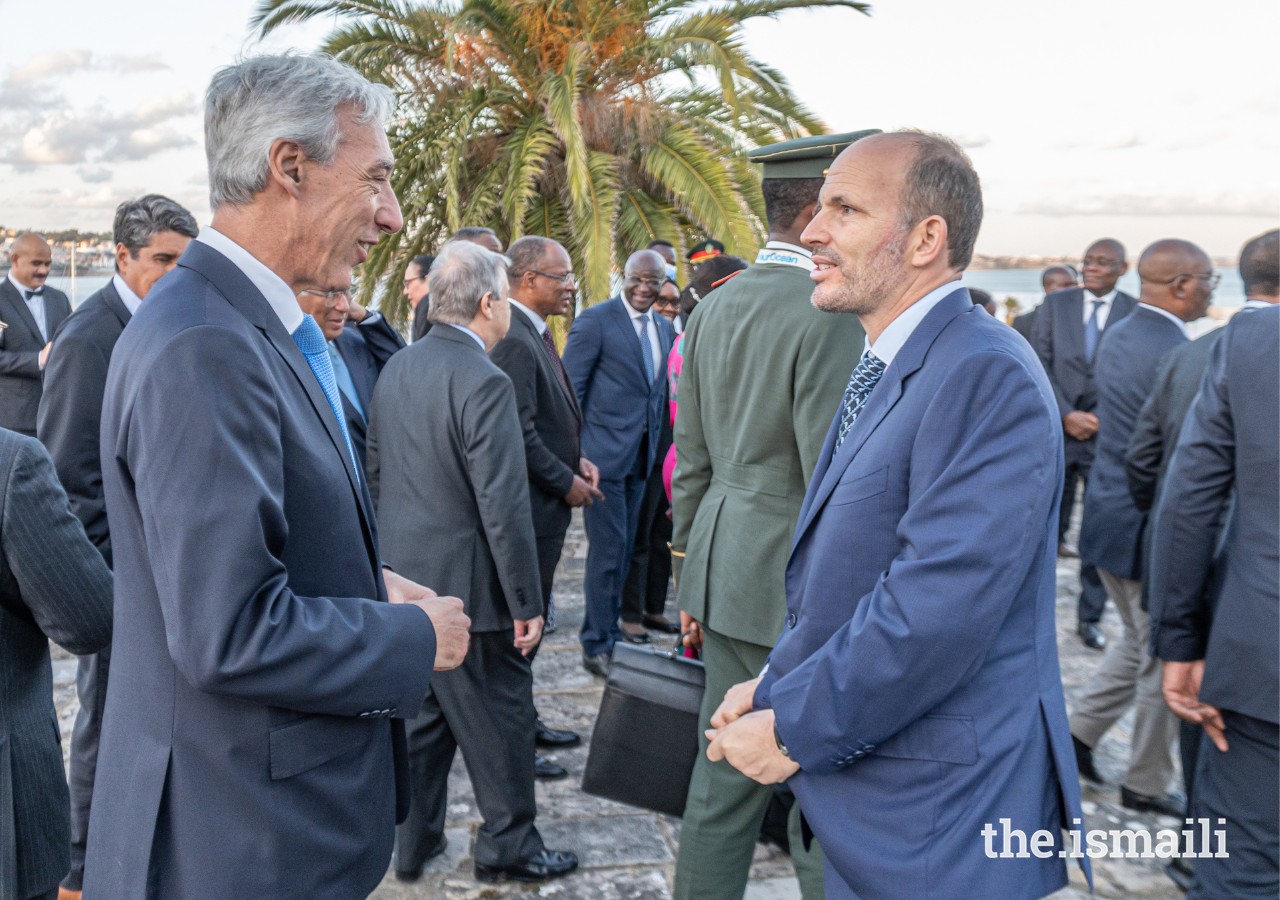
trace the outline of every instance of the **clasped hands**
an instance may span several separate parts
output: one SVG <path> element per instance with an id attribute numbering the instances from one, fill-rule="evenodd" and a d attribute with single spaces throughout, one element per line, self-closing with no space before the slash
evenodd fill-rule
<path id="1" fill-rule="evenodd" d="M 706 754 L 711 761 L 727 760 L 733 767 L 748 777 L 762 784 L 780 783 L 799 771 L 799 765 L 781 753 L 775 737 L 775 715 L 772 709 L 752 711 L 754 693 L 761 679 L 758 678 L 732 686 L 711 719 L 712 728 L 705 732 L 711 742 Z"/>
<path id="2" fill-rule="evenodd" d="M 563 499 L 570 507 L 590 507 L 594 501 L 603 499 L 603 494 L 599 489 L 600 474 L 598 467 L 586 458 L 581 457 L 579 467 L 579 471 L 575 474 L 569 491 Z"/>

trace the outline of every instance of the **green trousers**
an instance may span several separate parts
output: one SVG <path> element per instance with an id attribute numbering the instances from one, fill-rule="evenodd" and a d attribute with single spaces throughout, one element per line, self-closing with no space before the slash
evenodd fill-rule
<path id="1" fill-rule="evenodd" d="M 707 738 L 700 737 L 700 751 L 692 777 L 680 835 L 673 896 L 674 900 L 742 900 L 757 839 L 774 787 L 757 784 L 724 761 L 713 763 L 706 758 Z M 706 689 L 700 713 L 700 735 L 710 726 L 710 720 L 729 687 L 757 677 L 771 649 L 727 637 L 704 628 L 703 658 L 706 674 Z M 792 858 L 804 900 L 824 900 L 822 853 L 815 839 L 807 853 L 800 838 L 798 806 L 794 807 L 788 824 Z"/>

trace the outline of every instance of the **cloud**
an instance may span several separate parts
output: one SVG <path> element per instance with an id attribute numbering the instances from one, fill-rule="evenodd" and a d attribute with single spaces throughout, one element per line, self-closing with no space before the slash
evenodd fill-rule
<path id="1" fill-rule="evenodd" d="M 986 146 L 991 143 L 991 138 L 985 135 L 971 134 L 961 134 L 953 137 L 958 145 L 965 149 L 973 149 Z"/>
<path id="2" fill-rule="evenodd" d="M 83 49 L 62 49 L 39 53 L 31 57 L 26 63 L 11 71 L 5 80 L 6 84 L 19 85 L 29 84 L 42 79 L 69 74 L 89 66 L 92 56 L 91 50 Z"/>
<path id="3" fill-rule="evenodd" d="M 91 184 L 103 183 L 111 180 L 113 176 L 113 172 L 105 167 L 100 167 L 96 169 L 91 169 L 87 166 L 82 166 L 77 169 L 77 173 L 83 182 Z"/>
<path id="4" fill-rule="evenodd" d="M 164 123 L 193 112 L 197 109 L 191 94 L 185 91 L 148 98 L 129 114 L 115 114 L 99 110 L 81 113 L 65 109 L 50 113 L 29 124 L 18 140 L 0 141 L 0 160 L 20 167 L 82 163 L 92 159 L 105 162 L 141 160 L 161 151 L 193 144 L 193 140 Z"/>
<path id="5" fill-rule="evenodd" d="M 1157 186 L 1129 189 L 1082 191 L 1074 192 L 1065 188 L 1061 195 L 1030 200 L 1016 207 L 1014 212 L 1055 217 L 1094 215 L 1130 216 L 1256 216 L 1273 217 L 1280 206 L 1280 184 L 1262 184 L 1248 186 L 1226 187 L 1208 186 L 1197 191 L 1180 187 L 1162 190 Z"/>

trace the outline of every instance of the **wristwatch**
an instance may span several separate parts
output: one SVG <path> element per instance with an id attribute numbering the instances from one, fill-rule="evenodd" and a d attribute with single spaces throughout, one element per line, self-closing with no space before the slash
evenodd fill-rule
<path id="1" fill-rule="evenodd" d="M 786 747 L 778 730 L 776 720 L 775 721 L 773 730 L 776 743 L 779 750 L 784 757 L 790 759 L 790 754 L 788 748 Z"/>

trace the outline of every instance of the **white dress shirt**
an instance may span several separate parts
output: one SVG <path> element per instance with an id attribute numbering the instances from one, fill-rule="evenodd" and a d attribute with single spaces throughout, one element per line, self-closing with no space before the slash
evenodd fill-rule
<path id="1" fill-rule="evenodd" d="M 223 255 L 239 269 L 263 295 L 290 335 L 302 324 L 304 314 L 292 289 L 275 273 L 232 240 L 209 226 L 203 226 L 196 240 L 206 244 Z"/>
<path id="2" fill-rule="evenodd" d="M 654 377 L 656 378 L 661 369 L 661 349 L 656 324 L 652 319 L 655 314 L 651 309 L 646 313 L 642 313 L 634 309 L 624 298 L 624 304 L 631 318 L 638 337 L 642 336 L 642 329 L 647 327 Z M 648 326 L 642 316 L 648 316 Z"/>
<path id="3" fill-rule="evenodd" d="M 142 299 L 137 296 L 120 275 L 117 273 L 112 276 L 112 284 L 119 296 L 131 315 L 136 315 L 137 311 L 140 306 Z"/>
<path id="4" fill-rule="evenodd" d="M 888 366 L 893 360 L 919 324 L 939 302 L 962 286 L 958 278 L 935 289 L 910 306 L 888 325 L 872 345 L 870 337 L 866 338 L 864 352 L 871 352 Z"/>
<path id="5" fill-rule="evenodd" d="M 451 323 L 446 323 L 452 327 L 468 335 L 479 344 L 481 350 L 487 353 L 484 341 L 478 334 L 468 327 Z"/>
<path id="6" fill-rule="evenodd" d="M 515 299 L 508 297 L 509 303 L 524 314 L 534 326 L 540 336 L 547 330 L 547 324 L 541 316 Z"/>
<path id="7" fill-rule="evenodd" d="M 1096 296 L 1086 289 L 1083 289 L 1083 322 L 1087 325 L 1091 317 L 1095 301 L 1102 303 L 1097 308 L 1097 325 L 1100 333 L 1105 327 L 1117 291 L 1113 288 L 1110 292 L 1100 297 Z"/>
<path id="8" fill-rule="evenodd" d="M 1184 337 L 1189 337 L 1186 323 L 1181 319 L 1172 313 L 1164 309 L 1144 303 L 1139 303 L 1138 306 L 1161 315 L 1177 325 Z"/>
<path id="9" fill-rule="evenodd" d="M 1247 299 L 1243 302 L 1242 307 L 1248 309 L 1264 309 L 1276 305 L 1267 301 L 1251 299 Z"/>
<path id="10" fill-rule="evenodd" d="M 47 322 L 43 293 L 35 294 L 28 297 L 28 292 L 32 290 L 19 282 L 14 276 L 11 268 L 8 277 L 10 283 L 19 291 L 19 295 L 24 299 L 35 321 L 43 339 L 48 343 Z"/>

